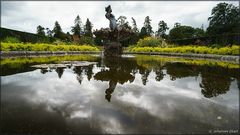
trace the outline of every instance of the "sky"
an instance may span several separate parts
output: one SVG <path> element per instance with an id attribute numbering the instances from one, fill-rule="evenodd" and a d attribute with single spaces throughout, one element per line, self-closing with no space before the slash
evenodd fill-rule
<path id="1" fill-rule="evenodd" d="M 174 26 L 174 23 L 178 22 L 184 25 L 189 25 L 193 27 L 199 27 L 199 28 L 203 25 L 204 29 L 206 29 L 208 25 L 208 17 L 211 16 L 211 12 L 212 8 L 222 1 L 1 1 L 1 27 L 13 29 L 32 33 L 36 33 L 36 27 L 39 25 L 44 26 L 42 27 L 53 29 L 55 21 L 58 21 L 62 28 L 63 32 L 70 32 L 71 28 L 74 24 L 74 20 L 78 14 L 79 15 L 84 25 L 88 17 L 93 24 L 93 30 L 97 29 L 109 27 L 109 21 L 105 17 L 105 7 L 111 5 L 113 12 L 111 12 L 115 15 L 116 19 L 120 16 L 126 16 L 128 21 L 131 26 L 132 24 L 132 16 L 136 20 L 139 30 L 143 25 L 145 17 L 149 16 L 152 21 L 151 22 L 154 31 L 157 31 L 159 21 L 164 20 L 167 24 L 170 29 Z M 238 1 L 226 1 L 238 7 Z"/>

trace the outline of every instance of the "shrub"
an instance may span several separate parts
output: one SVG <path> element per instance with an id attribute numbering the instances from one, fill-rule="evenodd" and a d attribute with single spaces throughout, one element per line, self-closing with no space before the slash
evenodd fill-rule
<path id="1" fill-rule="evenodd" d="M 82 45 L 83 44 L 94 45 L 94 39 L 90 37 L 89 37 L 84 36 L 80 37 L 78 44 Z"/>
<path id="2" fill-rule="evenodd" d="M 240 46 L 234 45 L 231 47 L 232 52 L 230 52 L 234 55 L 239 55 L 240 53 Z"/>
<path id="3" fill-rule="evenodd" d="M 61 40 L 57 40 L 52 43 L 55 45 L 61 45 L 66 43 L 61 41 Z"/>
<path id="4" fill-rule="evenodd" d="M 10 43 L 20 43 L 20 40 L 18 38 L 14 37 L 6 37 L 3 41 L 3 42 Z"/>
<path id="5" fill-rule="evenodd" d="M 222 46 L 218 44 L 214 44 L 209 47 L 216 48 L 220 48 Z"/>
<path id="6" fill-rule="evenodd" d="M 163 40 L 165 39 L 159 38 L 151 37 L 147 37 L 143 39 L 141 39 L 137 42 L 137 46 L 140 47 L 155 47 L 159 46 L 163 47 L 167 45 L 165 41 Z"/>

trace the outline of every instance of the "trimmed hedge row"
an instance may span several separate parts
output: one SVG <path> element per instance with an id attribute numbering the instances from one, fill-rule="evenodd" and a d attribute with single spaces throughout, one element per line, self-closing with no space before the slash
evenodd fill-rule
<path id="1" fill-rule="evenodd" d="M 88 45 L 61 45 L 43 44 L 37 44 L 25 43 L 27 44 L 21 43 L 1 43 L 1 51 L 100 51 L 97 47 Z"/>
<path id="2" fill-rule="evenodd" d="M 204 46 L 190 46 L 172 47 L 163 47 L 165 48 L 159 47 L 134 47 L 127 49 L 131 52 L 157 52 L 174 53 L 188 53 L 205 54 L 210 54 L 227 55 L 239 55 L 240 53 L 240 46 L 234 45 L 230 47 L 213 48 Z"/>

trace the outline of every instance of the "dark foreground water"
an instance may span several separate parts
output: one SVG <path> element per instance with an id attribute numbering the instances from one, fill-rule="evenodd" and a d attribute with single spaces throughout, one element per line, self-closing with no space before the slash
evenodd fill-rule
<path id="1" fill-rule="evenodd" d="M 157 133 L 161 134 L 172 133 L 239 133 L 239 67 L 235 64 L 180 59 L 164 58 L 157 56 L 143 56 L 116 58 L 102 58 L 95 56 L 76 56 L 4 59 L 1 62 L 1 132 L 6 133 L 55 134 L 105 133 Z M 40 69 L 32 68 L 31 65 L 43 63 L 58 63 L 63 60 L 81 60 L 94 62 L 98 62 L 93 65 L 78 67 L 70 66 L 66 68 L 50 69 Z"/>

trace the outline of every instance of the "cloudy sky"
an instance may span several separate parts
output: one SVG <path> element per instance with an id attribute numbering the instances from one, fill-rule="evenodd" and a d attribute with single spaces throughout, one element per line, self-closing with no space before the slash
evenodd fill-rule
<path id="1" fill-rule="evenodd" d="M 43 27 L 52 29 L 56 20 L 59 22 L 64 32 L 70 31 L 75 19 L 78 14 L 85 25 L 85 22 L 88 17 L 93 24 L 93 29 L 98 29 L 102 27 L 108 27 L 109 21 L 105 17 L 105 7 L 110 4 L 112 7 L 113 13 L 117 19 L 121 15 L 125 15 L 132 26 L 131 16 L 135 18 L 139 29 L 143 26 L 144 19 L 146 16 L 150 16 L 152 26 L 154 31 L 156 31 L 160 20 L 164 20 L 171 29 L 175 22 L 179 22 L 183 25 L 190 25 L 194 27 L 199 27 L 203 24 L 205 30 L 208 24 L 207 18 L 211 15 L 211 11 L 213 7 L 217 5 L 220 1 L 153 1 L 96 1 L 53 1 L 49 2 L 45 1 L 27 1 L 23 2 L 19 1 L 2 1 L 1 8 L 1 27 L 34 33 L 36 32 L 36 27 L 39 25 L 44 26 Z M 226 2 L 231 3 L 238 6 L 238 1 Z"/>

